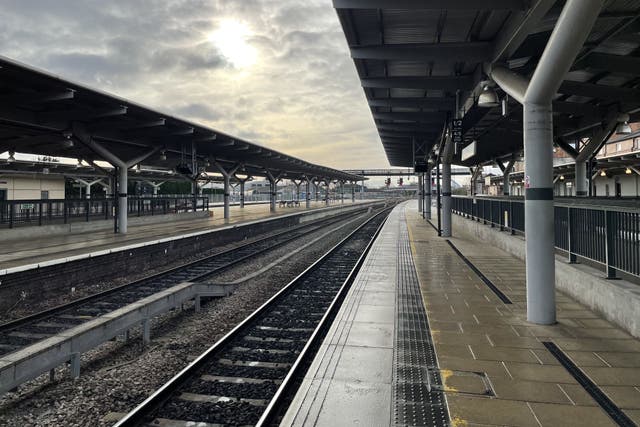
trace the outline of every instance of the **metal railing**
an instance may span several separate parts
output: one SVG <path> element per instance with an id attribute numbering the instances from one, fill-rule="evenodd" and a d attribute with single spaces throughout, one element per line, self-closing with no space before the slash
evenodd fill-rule
<path id="1" fill-rule="evenodd" d="M 588 199 L 582 199 L 579 204 L 571 201 L 555 201 L 554 218 L 555 246 L 569 257 L 569 262 L 576 263 L 578 257 L 593 261 L 605 268 L 608 278 L 616 278 L 617 271 L 640 277 L 640 209 L 603 204 L 601 200 L 592 200 L 593 205 L 588 204 Z M 465 197 L 453 196 L 452 208 L 454 213 L 515 234 L 525 234 L 524 211 L 524 200 L 511 198 Z"/>
<path id="2" fill-rule="evenodd" d="M 54 199 L 14 200 L 0 201 L 0 228 L 13 228 L 19 226 L 37 226 L 69 223 L 114 218 L 116 211 L 116 204 L 113 198 L 96 198 L 94 199 Z M 205 211 L 209 209 L 209 201 L 207 197 L 184 196 L 180 197 L 156 197 L 129 197 L 127 209 L 129 217 L 182 213 L 200 210 Z"/>

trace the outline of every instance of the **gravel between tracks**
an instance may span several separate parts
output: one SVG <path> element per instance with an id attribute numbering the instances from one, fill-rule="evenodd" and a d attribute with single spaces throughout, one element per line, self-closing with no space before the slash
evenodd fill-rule
<path id="1" fill-rule="evenodd" d="M 71 380 L 67 368 L 57 368 L 55 382 L 49 383 L 47 374 L 20 387 L 18 392 L 0 396 L 0 426 L 105 426 L 113 424 L 114 420 L 103 419 L 108 413 L 129 411 L 243 319 L 347 234 L 357 227 L 359 220 L 328 234 L 326 228 L 274 250 L 269 254 L 241 264 L 216 278 L 217 282 L 237 280 L 258 270 L 325 233 L 324 238 L 279 263 L 262 274 L 241 284 L 232 296 L 205 304 L 201 313 L 193 314 L 191 307 L 166 313 L 153 321 L 152 344 L 143 349 L 139 331 L 134 330 L 128 342 L 109 342 L 83 355 L 80 379 Z M 340 222 L 329 227 L 333 229 L 345 223 Z"/>

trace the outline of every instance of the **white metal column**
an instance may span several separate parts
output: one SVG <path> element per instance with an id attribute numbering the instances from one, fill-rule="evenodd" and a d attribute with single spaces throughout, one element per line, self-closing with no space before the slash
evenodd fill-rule
<path id="1" fill-rule="evenodd" d="M 511 96 L 524 105 L 525 195 L 527 318 L 530 322 L 541 324 L 553 324 L 556 320 L 555 291 L 554 220 L 552 151 L 553 143 L 552 100 L 588 36 L 603 4 L 603 0 L 567 0 L 530 82 L 507 69 L 497 68 L 491 71 L 492 78 Z"/>

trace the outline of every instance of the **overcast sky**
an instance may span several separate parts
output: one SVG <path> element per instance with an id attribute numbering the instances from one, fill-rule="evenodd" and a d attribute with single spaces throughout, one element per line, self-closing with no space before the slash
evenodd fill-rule
<path id="1" fill-rule="evenodd" d="M 386 159 L 335 12 L 328 0 L 3 0 L 0 9 L 0 54 L 163 111 L 213 127 L 219 130 L 313 162 L 337 168 L 389 167 Z"/>

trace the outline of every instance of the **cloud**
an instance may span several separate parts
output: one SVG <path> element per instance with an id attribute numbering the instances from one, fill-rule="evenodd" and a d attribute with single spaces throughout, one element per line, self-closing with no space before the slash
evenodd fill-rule
<path id="1" fill-rule="evenodd" d="M 0 53 L 71 79 L 195 121 L 310 161 L 338 168 L 388 167 L 388 165 L 335 12 L 329 0 L 242 0 L 113 0 L 109 1 L 39 0 L 4 0 L 0 15 Z M 257 51 L 257 60 L 253 66 L 243 69 L 235 68 L 208 38 L 223 21 L 231 19 L 241 21 L 253 33 L 245 40 Z"/>

